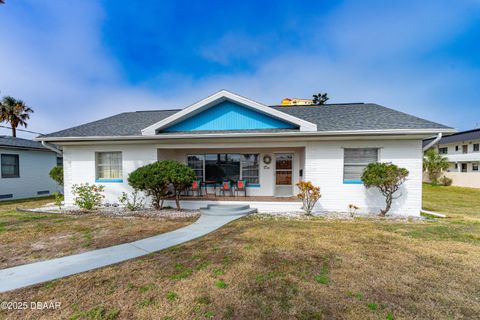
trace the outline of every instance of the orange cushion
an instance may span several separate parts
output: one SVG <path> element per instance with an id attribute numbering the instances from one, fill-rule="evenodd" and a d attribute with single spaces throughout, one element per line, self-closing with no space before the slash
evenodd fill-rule
<path id="1" fill-rule="evenodd" d="M 225 189 L 229 189 L 230 187 L 229 183 L 228 182 L 224 182 L 223 184 L 223 188 Z"/>
<path id="2" fill-rule="evenodd" d="M 242 181 L 238 181 L 237 185 L 239 189 L 243 189 L 244 187 L 244 182 Z"/>
<path id="3" fill-rule="evenodd" d="M 199 188 L 198 187 L 198 181 L 194 181 L 192 184 L 192 188 L 195 189 Z"/>

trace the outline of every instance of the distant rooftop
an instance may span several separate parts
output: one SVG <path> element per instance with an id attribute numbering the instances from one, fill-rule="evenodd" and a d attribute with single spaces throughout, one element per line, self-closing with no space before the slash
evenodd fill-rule
<path id="1" fill-rule="evenodd" d="M 480 140 L 480 128 L 476 128 L 478 129 L 473 129 L 456 133 L 442 137 L 441 140 L 436 144 L 442 144 L 460 142 L 468 141 L 473 140 Z M 435 138 L 424 139 L 423 143 L 424 147 L 426 145 L 435 139 Z"/>
<path id="2" fill-rule="evenodd" d="M 46 148 L 39 142 L 21 138 L 9 136 L 6 136 L 0 135 L 0 148 L 4 147 L 5 148 L 26 149 L 30 149 L 46 151 L 50 151 L 50 150 Z"/>

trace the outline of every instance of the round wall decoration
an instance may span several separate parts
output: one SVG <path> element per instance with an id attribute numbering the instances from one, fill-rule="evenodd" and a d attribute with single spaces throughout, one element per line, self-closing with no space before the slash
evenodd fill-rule
<path id="1" fill-rule="evenodd" d="M 269 155 L 265 155 L 264 154 L 263 161 L 265 164 L 270 164 L 272 160 L 271 156 Z"/>

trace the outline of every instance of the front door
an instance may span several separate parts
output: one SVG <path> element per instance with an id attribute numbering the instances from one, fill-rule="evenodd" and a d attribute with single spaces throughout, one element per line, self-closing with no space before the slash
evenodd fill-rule
<path id="1" fill-rule="evenodd" d="M 293 195 L 293 153 L 276 153 L 275 156 L 275 196 L 282 197 L 289 197 Z"/>

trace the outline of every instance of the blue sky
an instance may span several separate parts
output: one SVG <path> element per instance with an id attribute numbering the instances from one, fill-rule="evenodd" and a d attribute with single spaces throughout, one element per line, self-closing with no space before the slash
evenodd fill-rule
<path id="1" fill-rule="evenodd" d="M 177 108 L 185 106 L 221 89 L 226 89 L 268 104 L 277 104 L 284 97 L 308 97 L 317 92 L 328 92 L 332 102 L 374 102 L 464 130 L 480 125 L 480 0 L 450 1 L 255 1 L 67 1 L 7 0 L 0 8 L 0 95 L 10 95 L 22 99 L 35 110 L 28 129 L 46 133 L 125 111 Z M 8 134 L 8 130 L 0 129 L 0 134 Z"/>

